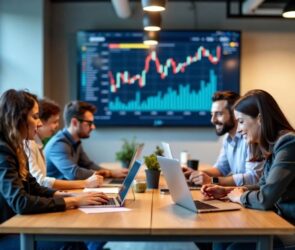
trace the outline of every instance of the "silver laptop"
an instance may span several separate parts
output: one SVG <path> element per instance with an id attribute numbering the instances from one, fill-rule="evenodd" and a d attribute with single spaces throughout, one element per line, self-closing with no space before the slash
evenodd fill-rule
<path id="1" fill-rule="evenodd" d="M 134 162 L 128 173 L 128 174 L 124 180 L 124 181 L 116 197 L 110 197 L 108 203 L 106 204 L 91 206 L 92 205 L 82 207 L 119 207 L 123 206 L 125 200 L 127 196 L 127 194 L 131 186 L 133 181 L 137 174 L 142 164 L 141 162 L 137 160 L 137 161 Z"/>
<path id="2" fill-rule="evenodd" d="M 120 186 L 119 187 L 123 184 L 125 178 L 114 178 L 108 179 L 104 182 L 103 187 L 108 187 L 112 186 L 116 187 Z M 131 160 L 129 164 L 128 169 L 131 169 L 135 161 L 139 159 L 143 149 L 144 145 L 143 143 L 138 145 L 134 152 Z"/>
<path id="3" fill-rule="evenodd" d="M 170 159 L 171 159 L 173 158 L 171 150 L 169 143 L 165 142 L 161 142 L 164 152 L 164 156 Z"/>
<path id="4" fill-rule="evenodd" d="M 188 187 L 180 166 L 179 161 L 174 159 L 169 159 L 165 157 L 157 156 L 158 161 L 162 170 L 172 197 L 173 201 L 178 205 L 197 213 L 212 212 L 232 210 L 236 210 L 241 209 L 241 206 L 235 203 L 229 202 L 228 201 L 212 200 L 203 202 L 203 201 L 194 200 Z"/>
<path id="5" fill-rule="evenodd" d="M 161 142 L 164 152 L 164 156 L 169 159 L 173 159 L 173 157 L 171 149 L 169 143 L 165 142 Z M 186 180 L 187 184 L 190 190 L 196 190 L 200 189 L 202 185 L 198 185 L 192 182 L 187 179 Z"/>

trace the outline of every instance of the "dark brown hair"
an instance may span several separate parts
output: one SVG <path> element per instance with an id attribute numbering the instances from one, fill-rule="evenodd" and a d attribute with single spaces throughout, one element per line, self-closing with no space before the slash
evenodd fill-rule
<path id="1" fill-rule="evenodd" d="M 57 115 L 59 114 L 61 110 L 58 104 L 50 99 L 44 98 L 45 99 L 40 99 L 38 100 L 39 104 L 39 117 L 42 121 L 46 121 L 52 116 Z"/>
<path id="2" fill-rule="evenodd" d="M 75 117 L 79 119 L 83 119 L 84 114 L 88 111 L 94 114 L 96 111 L 96 107 L 93 105 L 89 103 L 81 101 L 75 100 L 77 101 L 72 101 L 67 104 L 66 105 L 64 111 L 64 121 L 66 126 L 69 127 L 72 119 L 73 118 Z"/>
<path id="3" fill-rule="evenodd" d="M 260 115 L 261 126 L 260 133 L 260 140 L 259 145 L 267 158 L 272 152 L 272 148 L 277 139 L 282 135 L 289 132 L 294 131 L 294 129 L 289 122 L 285 116 L 277 103 L 273 97 L 267 92 L 263 90 L 256 89 L 248 92 L 237 101 L 234 106 L 234 110 L 242 113 L 254 118 L 258 117 Z M 252 152 L 254 157 L 256 155 Z"/>
<path id="4" fill-rule="evenodd" d="M 220 101 L 223 100 L 227 101 L 227 107 L 226 107 L 229 111 L 231 115 L 233 115 L 232 108 L 234 104 L 240 97 L 241 96 L 237 93 L 232 91 L 216 91 L 212 97 L 212 102 Z"/>
<path id="5" fill-rule="evenodd" d="M 29 92 L 22 90 L 18 90 L 11 89 L 3 93 L 3 94 L 0 98 L 0 132 L 1 136 L 6 143 L 15 151 L 18 159 L 19 167 L 19 172 L 22 179 L 26 178 L 28 173 L 27 164 L 27 160 L 26 156 L 24 152 L 23 143 L 23 133 L 27 133 L 27 128 L 28 126 L 27 121 L 29 113 L 37 102 L 37 97 Z"/>

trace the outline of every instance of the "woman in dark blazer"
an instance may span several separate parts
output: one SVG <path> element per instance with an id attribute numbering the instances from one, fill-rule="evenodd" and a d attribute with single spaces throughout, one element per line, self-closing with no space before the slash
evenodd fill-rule
<path id="1" fill-rule="evenodd" d="M 26 214 L 61 211 L 68 209 L 76 208 L 82 205 L 101 204 L 107 202 L 108 198 L 103 194 L 99 193 L 83 194 L 77 197 L 63 197 L 63 193 L 40 186 L 30 174 L 28 170 L 28 164 L 26 155 L 24 151 L 23 141 L 33 139 L 39 126 L 41 125 L 38 114 L 39 110 L 36 96 L 26 91 L 19 91 L 11 89 L 2 94 L 0 101 L 0 212 L 0 224 L 17 214 Z M 17 236 L 12 237 L 0 235 L 0 249 L 17 249 L 20 247 L 15 242 Z M 8 239 L 12 239 L 11 246 Z"/>
<path id="2" fill-rule="evenodd" d="M 231 187 L 224 187 L 213 185 L 206 185 L 202 187 L 202 192 L 206 198 L 219 198 L 226 195 L 231 201 L 239 203 L 248 208 L 263 210 L 273 210 L 289 222 L 295 225 L 295 134 L 294 129 L 290 124 L 274 99 L 270 94 L 262 90 L 252 90 L 239 99 L 234 106 L 234 110 L 235 116 L 238 122 L 238 130 L 247 140 L 250 146 L 253 160 L 265 159 L 263 176 L 260 178 L 259 185 L 251 186 L 246 186 L 241 188 Z M 295 249 L 295 239 L 293 235 L 292 236 L 281 237 L 275 241 L 274 247 L 278 246 L 282 249 L 286 248 L 291 249 Z M 237 249 L 252 248 L 247 244 L 236 244 L 230 244 L 227 249 Z"/>

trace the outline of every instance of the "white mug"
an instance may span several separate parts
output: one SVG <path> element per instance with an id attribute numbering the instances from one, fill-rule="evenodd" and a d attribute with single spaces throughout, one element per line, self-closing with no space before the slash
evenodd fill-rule
<path id="1" fill-rule="evenodd" d="M 186 167 L 187 166 L 187 162 L 190 158 L 190 156 L 188 152 L 186 151 L 182 151 L 180 154 L 180 163 L 182 167 Z"/>

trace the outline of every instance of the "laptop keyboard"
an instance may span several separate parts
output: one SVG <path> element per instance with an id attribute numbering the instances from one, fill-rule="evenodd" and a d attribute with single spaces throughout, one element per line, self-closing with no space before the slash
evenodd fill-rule
<path id="1" fill-rule="evenodd" d="M 197 188 L 201 188 L 202 186 L 203 185 L 198 185 L 192 182 L 188 181 L 187 180 L 187 185 L 190 187 Z"/>
<path id="2" fill-rule="evenodd" d="M 109 198 L 108 202 L 105 204 L 99 205 L 99 207 L 112 207 L 117 206 L 117 204 L 115 200 L 115 198 Z"/>
<path id="3" fill-rule="evenodd" d="M 112 205 L 116 205 L 115 199 L 113 198 L 109 198 L 108 203 L 104 205 L 108 206 Z"/>
<path id="4" fill-rule="evenodd" d="M 196 204 L 197 209 L 219 209 L 216 207 L 203 202 L 196 200 L 194 200 L 195 206 Z"/>
<path id="5" fill-rule="evenodd" d="M 111 184 L 122 184 L 124 180 L 124 178 L 115 178 L 117 179 L 113 179 L 108 183 Z"/>

